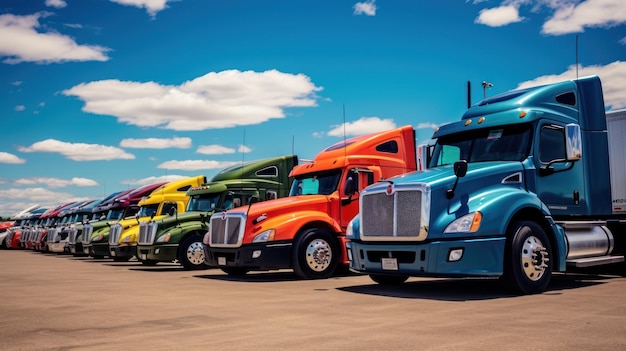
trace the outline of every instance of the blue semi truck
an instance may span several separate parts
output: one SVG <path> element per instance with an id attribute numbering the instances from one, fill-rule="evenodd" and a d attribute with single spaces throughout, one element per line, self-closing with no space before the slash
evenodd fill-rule
<path id="1" fill-rule="evenodd" d="M 441 126 L 433 135 L 434 144 L 429 155 L 428 169 L 391 178 L 371 185 L 360 194 L 360 212 L 349 224 L 347 247 L 351 270 L 369 274 L 372 280 L 381 284 L 401 284 L 410 276 L 435 277 L 498 277 L 513 291 L 524 294 L 545 292 L 553 272 L 563 272 L 573 267 L 586 267 L 623 262 L 626 249 L 626 109 L 606 114 L 600 78 L 593 76 L 579 79 L 507 92 L 484 100 L 469 108 L 460 121 Z"/>

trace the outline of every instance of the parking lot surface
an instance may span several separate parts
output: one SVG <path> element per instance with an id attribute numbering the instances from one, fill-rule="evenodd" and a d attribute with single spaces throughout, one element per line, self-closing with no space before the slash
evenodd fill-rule
<path id="1" fill-rule="evenodd" d="M 619 276 L 593 273 L 556 275 L 547 292 L 539 295 L 516 296 L 505 293 L 494 280 L 466 279 L 411 279 L 402 286 L 386 287 L 375 284 L 367 276 L 351 275 L 324 280 L 298 280 L 291 271 L 260 272 L 233 279 L 217 269 L 184 272 L 176 263 L 146 267 L 137 262 L 118 262 L 32 252 L 0 250 L 0 350 L 379 350 L 626 350 L 626 279 Z"/>

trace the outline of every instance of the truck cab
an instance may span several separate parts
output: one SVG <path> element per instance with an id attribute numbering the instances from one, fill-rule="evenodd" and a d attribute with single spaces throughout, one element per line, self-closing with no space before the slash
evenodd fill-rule
<path id="1" fill-rule="evenodd" d="M 362 192 L 359 215 L 353 220 L 348 231 L 348 249 L 351 270 L 369 274 L 374 281 L 384 284 L 404 282 L 409 276 L 467 277 L 472 276 L 500 278 L 513 292 L 534 293 L 545 291 L 553 271 L 563 272 L 569 267 L 583 267 L 616 263 L 624 260 L 624 224 L 626 217 L 612 208 L 612 190 L 624 193 L 623 173 L 611 173 L 611 164 L 624 164 L 624 145 L 609 149 L 609 136 L 601 85 L 598 76 L 586 78 L 508 92 L 482 101 L 469 109 L 459 121 L 442 126 L 433 135 L 435 144 L 428 169 L 392 178 L 369 187 Z"/>

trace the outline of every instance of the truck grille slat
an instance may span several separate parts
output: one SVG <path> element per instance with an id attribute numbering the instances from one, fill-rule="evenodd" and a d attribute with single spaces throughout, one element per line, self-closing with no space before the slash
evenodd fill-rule
<path id="1" fill-rule="evenodd" d="M 90 224 L 86 224 L 83 229 L 83 231 L 81 241 L 83 245 L 89 244 L 90 243 L 90 239 L 93 232 L 93 226 Z"/>

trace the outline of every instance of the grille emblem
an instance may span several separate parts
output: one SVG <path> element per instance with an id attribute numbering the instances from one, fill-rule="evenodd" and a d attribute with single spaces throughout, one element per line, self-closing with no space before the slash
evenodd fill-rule
<path id="1" fill-rule="evenodd" d="M 386 194 L 388 195 L 392 195 L 394 191 L 393 186 L 393 184 L 389 184 L 386 189 Z"/>
<path id="2" fill-rule="evenodd" d="M 221 219 L 224 220 L 226 219 L 226 212 L 222 212 L 221 215 Z"/>

